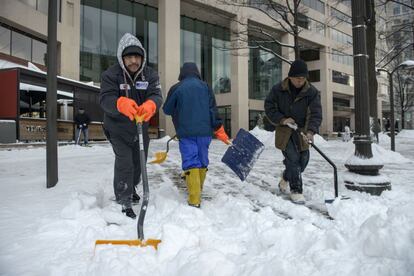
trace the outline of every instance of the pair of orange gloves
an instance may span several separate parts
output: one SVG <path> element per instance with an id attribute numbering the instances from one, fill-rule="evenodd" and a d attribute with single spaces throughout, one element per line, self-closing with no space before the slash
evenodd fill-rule
<path id="1" fill-rule="evenodd" d="M 117 108 L 119 112 L 126 116 L 132 121 L 133 121 L 136 115 L 140 116 L 144 115 L 144 119 L 147 123 L 155 113 L 156 111 L 156 105 L 154 101 L 150 100 L 145 101 L 142 105 L 138 106 L 135 101 L 129 98 L 122 96 L 117 101 Z"/>
<path id="2" fill-rule="evenodd" d="M 136 115 L 141 116 L 145 115 L 144 119 L 147 123 L 155 113 L 156 109 L 156 105 L 154 101 L 150 100 L 145 101 L 142 105 L 138 106 L 135 101 L 129 98 L 122 96 L 117 101 L 117 108 L 119 112 L 126 116 L 132 121 L 133 121 Z M 225 131 L 222 124 L 221 127 L 217 129 L 214 133 L 218 139 L 227 144 L 231 143 L 228 136 Z"/>

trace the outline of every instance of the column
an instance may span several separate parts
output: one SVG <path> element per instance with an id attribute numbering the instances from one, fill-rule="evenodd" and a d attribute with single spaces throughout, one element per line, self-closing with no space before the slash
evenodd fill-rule
<path id="1" fill-rule="evenodd" d="M 321 94 L 322 114 L 323 118 L 322 123 L 320 130 L 320 133 L 324 134 L 328 134 L 332 133 L 333 129 L 333 94 L 331 86 L 330 88 L 331 78 L 331 73 L 329 69 L 330 59 L 330 54 L 331 49 L 327 47 L 322 47 L 320 53 L 320 64 L 321 64 L 320 68 L 321 72 L 320 71 L 321 81 Z"/>
<path id="2" fill-rule="evenodd" d="M 231 128 L 233 139 L 240 128 L 248 129 L 249 100 L 248 85 L 248 61 L 249 55 L 248 42 L 248 38 L 246 30 L 247 28 L 247 18 L 245 18 L 239 14 L 231 23 L 231 28 L 232 32 L 231 36 L 232 46 L 233 47 L 231 59 L 231 84 L 232 88 L 231 95 L 232 100 L 231 111 L 231 121 L 232 123 Z"/>
<path id="3" fill-rule="evenodd" d="M 165 100 L 169 89 L 169 88 L 177 82 L 180 69 L 180 0 L 158 0 L 158 25 L 159 59 L 158 61 L 160 80 L 162 86 L 163 96 Z M 170 115 L 166 117 L 162 110 L 160 110 L 160 128 L 165 129 L 167 135 L 171 136 L 175 134 L 175 132 Z"/>

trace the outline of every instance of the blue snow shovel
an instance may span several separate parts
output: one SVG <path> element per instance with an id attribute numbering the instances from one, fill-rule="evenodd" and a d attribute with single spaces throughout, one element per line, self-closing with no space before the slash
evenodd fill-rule
<path id="1" fill-rule="evenodd" d="M 244 129 L 240 129 L 232 143 L 223 156 L 221 161 L 227 165 L 242 181 L 244 181 L 253 167 L 256 161 L 264 149 L 264 145 L 254 136 Z"/>

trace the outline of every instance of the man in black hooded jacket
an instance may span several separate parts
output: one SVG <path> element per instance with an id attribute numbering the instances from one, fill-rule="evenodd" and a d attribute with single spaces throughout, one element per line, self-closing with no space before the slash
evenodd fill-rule
<path id="1" fill-rule="evenodd" d="M 115 155 L 114 178 L 113 184 L 116 201 L 122 205 L 122 211 L 128 216 L 132 218 L 136 217 L 131 205 L 138 202 L 140 198 L 136 193 L 135 186 L 139 183 L 141 174 L 138 143 L 143 143 L 138 140 L 135 116 L 145 116 L 145 122 L 143 126 L 143 141 L 146 157 L 148 153 L 149 142 L 148 123 L 151 118 L 158 110 L 162 103 L 161 87 L 158 74 L 152 69 L 146 65 L 146 52 L 137 38 L 127 32 L 120 40 L 117 53 L 118 63 L 107 69 L 102 75 L 100 98 L 100 104 L 104 112 L 104 125 L 105 133 L 111 143 Z"/>

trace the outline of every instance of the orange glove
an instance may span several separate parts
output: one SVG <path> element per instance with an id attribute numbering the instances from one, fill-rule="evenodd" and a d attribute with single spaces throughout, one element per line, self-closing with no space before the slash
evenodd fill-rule
<path id="1" fill-rule="evenodd" d="M 134 120 L 134 115 L 136 115 L 137 114 L 138 106 L 135 101 L 129 98 L 123 96 L 117 99 L 117 108 L 119 112 L 126 116 L 132 121 Z"/>
<path id="2" fill-rule="evenodd" d="M 221 127 L 217 129 L 214 133 L 217 138 L 218 139 L 225 143 L 226 144 L 230 144 L 229 138 L 224 129 L 223 124 Z"/>
<path id="3" fill-rule="evenodd" d="M 156 105 L 154 101 L 149 99 L 150 100 L 145 101 L 143 104 L 138 107 L 137 114 L 138 115 L 140 116 L 145 115 L 144 118 L 145 122 L 148 122 L 155 113 L 156 111 Z"/>

